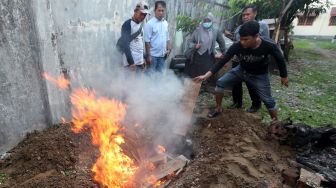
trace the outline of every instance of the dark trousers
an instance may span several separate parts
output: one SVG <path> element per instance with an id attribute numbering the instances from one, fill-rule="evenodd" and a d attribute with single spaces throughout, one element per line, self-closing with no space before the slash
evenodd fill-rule
<path id="1" fill-rule="evenodd" d="M 243 99 L 243 93 L 242 82 L 241 82 L 232 86 L 232 92 L 233 102 L 238 104 L 241 105 L 242 105 Z M 261 102 L 260 98 L 256 92 L 250 85 L 251 84 L 246 83 L 246 85 L 248 89 L 249 94 L 252 101 L 252 106 L 259 107 L 261 106 Z M 233 68 L 239 65 L 239 62 L 237 62 L 233 61 L 232 65 L 232 69 Z"/>

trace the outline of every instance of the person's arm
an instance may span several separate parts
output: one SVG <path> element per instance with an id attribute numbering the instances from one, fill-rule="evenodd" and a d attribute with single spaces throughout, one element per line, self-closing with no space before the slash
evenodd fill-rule
<path id="1" fill-rule="evenodd" d="M 146 56 L 147 58 L 151 57 L 151 55 L 150 50 L 151 46 L 150 42 L 145 42 Z"/>
<path id="2" fill-rule="evenodd" d="M 219 31 L 218 30 L 216 40 L 219 45 L 220 48 L 223 55 L 225 54 L 225 44 L 226 46 L 225 41 L 223 35 L 223 33 Z"/>
<path id="3" fill-rule="evenodd" d="M 166 45 L 166 57 L 168 57 L 170 55 L 171 51 L 170 40 L 167 40 Z"/>
<path id="4" fill-rule="evenodd" d="M 237 46 L 240 44 L 236 43 L 230 47 L 224 56 L 224 58 L 222 59 L 209 70 L 206 74 L 199 76 L 193 79 L 197 82 L 200 82 L 205 80 L 207 79 L 218 72 L 226 63 L 230 61 L 232 57 L 236 54 Z"/>
<path id="5" fill-rule="evenodd" d="M 242 25 L 238 26 L 234 32 L 234 41 L 237 42 L 241 39 L 240 38 L 239 31 L 241 26 Z"/>
<path id="6" fill-rule="evenodd" d="M 148 64 L 152 64 L 153 63 L 150 50 L 151 49 L 151 45 L 150 40 L 151 42 L 152 26 L 148 23 L 147 23 L 144 28 L 144 39 L 145 43 L 146 57 L 147 57 L 146 61 Z"/>
<path id="7" fill-rule="evenodd" d="M 166 35 L 167 39 L 166 44 L 166 53 L 167 57 L 170 55 L 171 51 L 170 39 L 169 30 L 168 24 L 166 21 L 167 25 L 167 30 Z"/>
<path id="8" fill-rule="evenodd" d="M 260 37 L 261 36 L 265 38 L 270 39 L 271 38 L 270 35 L 269 28 L 268 24 L 267 24 L 264 22 L 260 22 L 260 27 L 262 28 L 260 33 Z"/>
<path id="9" fill-rule="evenodd" d="M 223 58 L 217 63 L 212 67 L 210 71 L 213 73 L 211 74 L 216 74 L 226 63 L 230 61 L 232 57 L 236 54 L 237 50 L 238 46 L 239 48 L 239 43 L 234 43 L 228 50 L 225 54 Z"/>
<path id="10" fill-rule="evenodd" d="M 127 61 L 129 65 L 133 65 L 134 64 L 134 60 L 130 49 L 131 35 L 131 26 L 129 21 L 126 21 L 122 26 L 121 32 L 121 36 L 124 46 L 124 51 Z"/>
<path id="11" fill-rule="evenodd" d="M 197 49 L 197 47 L 200 47 L 200 45 L 196 46 L 198 43 L 199 42 L 197 38 L 197 29 L 194 31 L 193 32 L 190 37 L 187 41 L 186 47 L 184 48 L 186 48 L 184 52 L 184 54 L 187 58 L 191 58 L 192 54 L 193 54 L 195 49 Z"/>
<path id="12" fill-rule="evenodd" d="M 275 44 L 272 44 L 271 54 L 275 59 L 277 63 L 279 70 L 281 79 L 281 83 L 286 86 L 288 86 L 288 77 L 286 61 L 283 55 L 278 46 L 274 43 Z"/>

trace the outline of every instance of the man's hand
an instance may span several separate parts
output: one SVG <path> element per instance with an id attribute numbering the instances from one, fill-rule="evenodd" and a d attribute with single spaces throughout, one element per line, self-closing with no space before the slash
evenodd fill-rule
<path id="1" fill-rule="evenodd" d="M 194 81 L 198 82 L 202 82 L 202 81 L 206 80 L 206 75 L 202 75 L 197 77 L 196 78 L 195 76 Z"/>
<path id="2" fill-rule="evenodd" d="M 136 66 L 135 64 L 131 64 L 133 65 L 129 65 L 128 68 L 133 71 L 135 71 L 137 67 Z"/>
<path id="3" fill-rule="evenodd" d="M 149 56 L 151 55 L 147 56 L 147 60 L 146 61 L 147 65 L 152 65 L 153 64 L 153 60 L 151 56 Z"/>
<path id="4" fill-rule="evenodd" d="M 169 56 L 171 52 L 171 49 L 167 49 L 166 52 L 166 57 L 170 57 Z"/>
<path id="5" fill-rule="evenodd" d="M 285 78 L 281 78 L 281 84 L 287 87 L 288 87 L 288 82 L 289 84 L 288 77 L 283 77 Z"/>
<path id="6" fill-rule="evenodd" d="M 212 76 L 212 72 L 210 71 L 209 70 L 206 74 L 196 77 L 193 79 L 194 81 L 199 82 L 205 81 L 207 79 L 211 76 Z"/>
<path id="7" fill-rule="evenodd" d="M 197 42 L 196 46 L 195 44 L 195 49 L 199 49 L 201 46 L 200 42 Z"/>

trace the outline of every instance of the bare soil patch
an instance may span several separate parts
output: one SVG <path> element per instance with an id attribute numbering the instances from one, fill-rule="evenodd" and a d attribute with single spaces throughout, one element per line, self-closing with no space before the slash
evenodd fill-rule
<path id="1" fill-rule="evenodd" d="M 287 158 L 295 159 L 295 152 L 291 148 L 279 145 L 279 143 L 268 138 L 267 130 L 267 126 L 261 122 L 260 117 L 237 110 L 226 110 L 216 119 L 198 118 L 194 126 L 196 128 L 191 132 L 194 145 L 195 153 L 195 157 L 189 164 L 184 171 L 169 187 L 257 187 L 283 187 L 281 175 L 281 170 L 288 168 Z M 78 134 L 72 133 L 69 125 L 55 125 L 43 131 L 31 133 L 19 144 L 12 150 L 9 158 L 0 162 L 0 173 L 5 174 L 6 178 L 4 184 L 0 185 L 1 188 L 8 187 L 25 187 L 29 188 L 42 187 L 98 187 L 92 180 L 91 168 L 98 155 L 98 150 L 91 144 L 89 131 Z"/>

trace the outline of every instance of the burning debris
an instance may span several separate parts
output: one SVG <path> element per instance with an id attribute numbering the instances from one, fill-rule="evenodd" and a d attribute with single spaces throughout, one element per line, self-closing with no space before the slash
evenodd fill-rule
<path id="1" fill-rule="evenodd" d="M 169 154 L 164 146 L 160 145 L 153 149 L 149 148 L 145 145 L 137 144 L 141 140 L 146 140 L 140 138 L 146 136 L 133 133 L 135 132 L 126 128 L 130 126 L 123 126 L 126 114 L 126 110 L 127 106 L 121 102 L 116 100 L 97 96 L 95 91 L 83 88 L 73 89 L 70 97 L 72 106 L 72 112 L 71 129 L 76 133 L 86 130 L 91 132 L 92 143 L 99 148 L 99 156 L 96 162 L 91 169 L 94 175 L 94 181 L 104 187 L 164 187 L 168 185 L 173 178 L 181 172 L 188 161 L 184 156 L 173 156 Z M 54 78 L 45 73 L 44 77 L 62 89 L 68 89 L 71 83 L 63 77 L 58 78 Z M 140 124 L 136 124 L 135 128 L 141 128 Z M 191 106 L 188 102 L 191 109 L 195 106 Z"/>
<path id="2" fill-rule="evenodd" d="M 273 137 L 281 141 L 281 143 L 289 145 L 295 148 L 300 152 L 297 156 L 296 160 L 298 164 L 294 166 L 300 169 L 300 177 L 296 177 L 299 183 L 312 187 L 327 186 L 336 187 L 336 129 L 331 125 L 327 125 L 316 128 L 303 124 L 294 124 L 288 119 L 271 126 L 270 132 Z"/>

